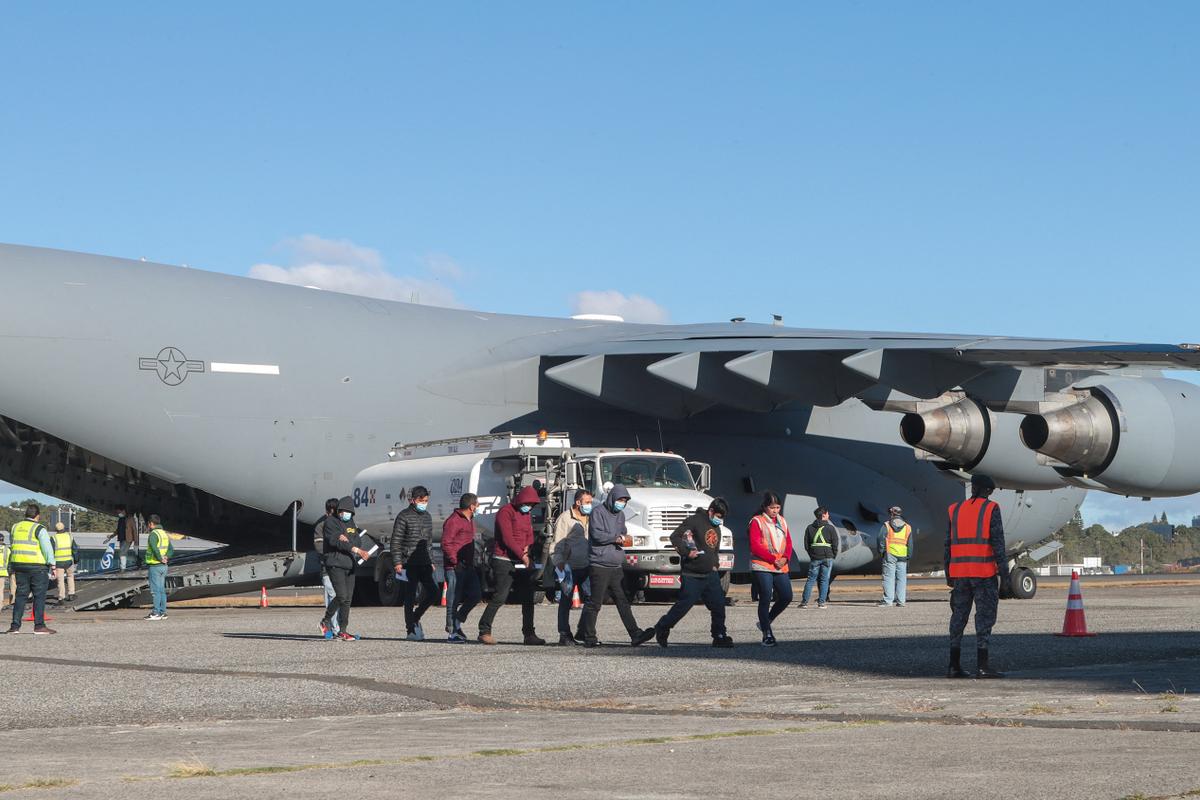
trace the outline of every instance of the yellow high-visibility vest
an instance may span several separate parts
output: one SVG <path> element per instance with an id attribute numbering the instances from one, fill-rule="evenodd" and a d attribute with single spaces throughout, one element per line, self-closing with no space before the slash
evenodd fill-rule
<path id="1" fill-rule="evenodd" d="M 7 578 L 9 574 L 8 571 L 8 566 L 10 554 L 9 548 L 7 544 L 0 544 L 0 578 Z"/>
<path id="2" fill-rule="evenodd" d="M 886 544 L 887 553 L 895 557 L 907 557 L 909 553 L 909 542 L 911 531 L 911 527 L 907 524 L 897 532 L 889 523 Z"/>
<path id="3" fill-rule="evenodd" d="M 57 532 L 53 535 L 54 549 L 54 557 L 56 562 L 68 562 L 72 561 L 72 538 L 70 532 Z"/>
<path id="4" fill-rule="evenodd" d="M 169 536 L 165 530 L 161 528 L 154 528 L 149 532 L 145 560 L 146 565 L 158 565 L 164 563 L 156 556 L 156 552 L 166 554 L 171 546 Z"/>
<path id="5" fill-rule="evenodd" d="M 14 525 L 12 529 L 12 541 L 10 563 L 16 565 L 24 564 L 35 565 L 46 565 L 47 562 L 40 546 L 37 535 L 38 531 L 43 529 L 42 525 L 31 520 L 22 520 Z"/>
<path id="6" fill-rule="evenodd" d="M 828 547 L 830 546 L 826 540 L 823 533 L 824 527 L 823 523 L 814 533 L 812 544 L 813 547 L 821 546 Z"/>

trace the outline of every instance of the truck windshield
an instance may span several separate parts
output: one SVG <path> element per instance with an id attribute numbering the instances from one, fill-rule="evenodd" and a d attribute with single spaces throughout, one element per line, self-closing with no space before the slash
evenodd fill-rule
<path id="1" fill-rule="evenodd" d="M 629 454 L 617 456 L 607 456 L 600 459 L 601 484 L 608 482 L 624 484 L 628 488 L 676 488 L 691 489 L 695 488 L 689 469 L 682 459 L 665 456 L 651 456 L 639 454 Z"/>

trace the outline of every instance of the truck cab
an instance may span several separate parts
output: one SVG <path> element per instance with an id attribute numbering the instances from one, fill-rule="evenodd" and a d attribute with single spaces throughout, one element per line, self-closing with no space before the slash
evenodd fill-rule
<path id="1" fill-rule="evenodd" d="M 670 542 L 670 533 L 698 509 L 706 509 L 712 499 L 708 494 L 709 466 L 700 462 L 688 462 L 674 453 L 615 448 L 575 451 L 564 466 L 569 488 L 564 507 L 570 507 L 577 487 L 585 488 L 595 495 L 597 503 L 603 502 L 614 484 L 623 484 L 631 496 L 623 512 L 634 544 L 626 548 L 625 589 L 631 599 L 643 599 L 646 590 L 676 590 L 680 588 L 680 558 Z M 723 585 L 728 586 L 728 571 L 733 567 L 733 538 L 730 529 L 721 526 L 720 561 Z"/>

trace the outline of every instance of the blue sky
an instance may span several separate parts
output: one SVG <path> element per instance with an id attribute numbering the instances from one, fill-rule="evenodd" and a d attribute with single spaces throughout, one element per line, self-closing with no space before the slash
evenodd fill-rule
<path id="1" fill-rule="evenodd" d="M 0 13 L 0 240 L 125 256 L 454 305 L 547 314 L 610 309 L 634 318 L 691 322 L 783 314 L 789 324 L 1174 342 L 1199 340 L 1200 94 L 1200 7 L 1193 3 L 824 4 L 610 3 L 579 4 L 217 3 L 195 5 L 148 3 L 4 5 Z M 1142 518 L 1144 506 L 1102 498 L 1086 507 L 1095 519 Z M 1182 520 L 1200 505 L 1190 499 L 1149 504 Z"/>

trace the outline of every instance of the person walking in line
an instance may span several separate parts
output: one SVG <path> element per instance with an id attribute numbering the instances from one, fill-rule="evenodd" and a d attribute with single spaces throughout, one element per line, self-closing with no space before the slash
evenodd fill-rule
<path id="1" fill-rule="evenodd" d="M 815 521 L 806 528 L 804 544 L 810 560 L 809 570 L 802 596 L 800 608 L 808 606 L 814 584 L 818 585 L 818 608 L 827 609 L 829 586 L 833 563 L 839 552 L 840 543 L 837 529 L 830 521 L 828 509 L 822 506 L 814 510 Z"/>
<path id="2" fill-rule="evenodd" d="M 324 538 L 323 529 L 325 521 L 337 514 L 338 498 L 330 498 L 325 501 L 325 513 L 314 525 L 314 550 L 323 560 L 324 548 Z M 326 569 L 322 563 L 320 571 L 323 590 L 324 605 L 327 610 L 336 596 L 331 580 Z M 334 635 L 340 632 L 339 623 L 336 614 L 329 623 Z"/>
<path id="3" fill-rule="evenodd" d="M 424 614 L 441 596 L 433 577 L 433 568 L 430 550 L 432 543 L 432 516 L 428 513 L 429 491 L 423 486 L 413 486 L 409 493 L 410 503 L 395 518 L 390 544 L 395 573 L 404 586 L 403 598 L 406 632 L 408 641 L 424 641 L 424 632 L 420 621 Z"/>
<path id="4" fill-rule="evenodd" d="M 323 638 L 344 641 L 357 641 L 359 637 L 348 632 L 348 624 L 355 583 L 355 572 L 356 560 L 370 559 L 370 553 L 361 547 L 361 541 L 358 529 L 354 525 L 354 505 L 350 495 L 339 499 L 335 516 L 327 518 L 323 526 L 324 546 L 323 561 L 335 591 L 335 600 L 327 608 L 320 624 L 320 630 Z M 338 616 L 340 631 L 335 635 L 330 624 L 334 615 Z"/>
<path id="5" fill-rule="evenodd" d="M 781 513 L 782 506 L 779 496 L 770 490 L 764 494 L 759 513 L 750 522 L 748 536 L 752 560 L 751 567 L 753 576 L 758 587 L 758 626 L 762 634 L 762 645 L 768 647 L 775 646 L 776 642 L 771 623 L 792 603 L 793 591 L 789 574 L 789 562 L 794 548 L 787 523 Z"/>
<path id="6" fill-rule="evenodd" d="M 631 497 L 625 487 L 619 483 L 613 485 L 602 504 L 593 508 L 588 527 L 589 549 L 589 574 L 591 593 L 582 613 L 579 630 L 585 647 L 594 648 L 601 644 L 596 632 L 596 620 L 606 598 L 611 597 L 633 645 L 638 646 L 654 637 L 654 628 L 639 629 L 623 586 L 625 557 L 623 548 L 632 545 L 623 510 Z"/>
<path id="7" fill-rule="evenodd" d="M 496 513 L 491 565 L 495 583 L 493 595 L 480 620 L 478 641 L 486 645 L 493 645 L 497 643 L 492 633 L 494 618 L 514 588 L 522 608 L 523 644 L 534 646 L 546 645 L 546 641 L 538 637 L 535 629 L 533 564 L 530 553 L 534 538 L 530 513 L 541 500 L 535 488 L 528 486 L 521 489 L 513 500 Z"/>
<path id="8" fill-rule="evenodd" d="M 468 639 L 461 629 L 469 614 L 481 599 L 481 585 L 478 563 L 477 551 L 482 549 L 478 542 L 474 519 L 479 505 L 477 495 L 465 492 L 459 499 L 459 508 L 448 517 L 443 525 L 441 544 L 443 556 L 443 569 L 446 581 L 446 621 L 447 641 L 451 643 L 464 643 Z"/>
<path id="9" fill-rule="evenodd" d="M 950 643 L 950 661 L 947 672 L 947 678 L 963 678 L 967 675 L 961 666 L 961 642 L 967 621 L 974 604 L 977 657 L 976 677 L 984 679 L 1004 678 L 1003 674 L 992 670 L 989 661 L 990 634 L 997 619 L 999 588 L 1008 584 L 1009 570 L 1000 506 L 989 499 L 996 488 L 995 482 L 988 476 L 976 474 L 971 477 L 971 497 L 948 508 L 949 519 L 944 551 L 944 563 L 947 584 L 952 590 L 950 601 L 951 615 L 949 627 Z"/>
<path id="10" fill-rule="evenodd" d="M 153 514 L 148 518 L 148 540 L 145 558 L 147 568 L 149 585 L 153 601 L 152 611 L 144 618 L 152 622 L 167 618 L 167 609 L 166 578 L 169 562 L 174 550 L 173 544 L 166 530 L 162 528 L 160 516 Z"/>
<path id="11" fill-rule="evenodd" d="M 48 531 L 40 523 L 40 506 L 32 503 L 25 508 L 25 518 L 14 525 L 11 532 L 10 570 L 17 577 L 13 603 L 12 624 L 5 633 L 16 633 L 20 630 L 27 599 L 32 591 L 35 628 L 34 634 L 55 634 L 56 631 L 45 626 L 45 606 L 49 580 L 56 577 L 53 540 Z"/>
<path id="12" fill-rule="evenodd" d="M 6 541 L 6 531 L 0 531 L 0 611 L 6 606 L 5 598 L 7 593 L 15 596 L 15 584 L 11 590 L 8 589 L 11 580 L 16 580 L 10 577 L 9 566 L 10 549 Z"/>
<path id="13" fill-rule="evenodd" d="M 888 508 L 889 518 L 881 527 L 877 542 L 877 549 L 881 553 L 882 569 L 882 586 L 883 596 L 878 606 L 891 606 L 894 602 L 896 606 L 903 607 L 906 603 L 907 566 L 916 549 L 911 526 L 902 518 L 902 510 L 898 505 Z"/>
<path id="14" fill-rule="evenodd" d="M 71 533 L 65 530 L 65 525 L 60 522 L 55 524 L 54 545 L 54 555 L 57 577 L 57 602 L 61 604 L 74 599 L 76 591 L 75 578 L 74 541 Z"/>
<path id="15" fill-rule="evenodd" d="M 679 554 L 681 562 L 681 587 L 677 600 L 651 630 L 660 647 L 667 647 L 671 629 L 702 599 L 710 613 L 712 645 L 718 648 L 731 648 L 735 644 L 726 629 L 725 594 L 721 586 L 719 567 L 719 546 L 721 538 L 721 527 L 728 514 L 728 507 L 724 498 L 716 497 L 707 509 L 699 509 L 675 529 L 670 538 L 671 543 Z"/>
<path id="16" fill-rule="evenodd" d="M 585 490 L 579 490 L 575 494 L 571 508 L 560 515 L 555 524 L 550 560 L 560 594 L 558 602 L 558 620 L 559 644 L 564 646 L 577 644 L 570 627 L 570 613 L 573 602 L 573 593 L 577 586 L 585 599 L 590 596 L 589 570 L 590 558 L 590 545 L 588 539 L 589 516 L 593 509 L 593 494 Z"/>
<path id="17" fill-rule="evenodd" d="M 128 555 L 136 533 L 136 528 L 133 520 L 128 517 L 125 505 L 119 505 L 116 509 L 117 522 L 115 530 L 103 540 L 102 544 L 106 544 L 115 537 L 119 550 L 119 570 L 124 572 L 127 568 Z"/>

